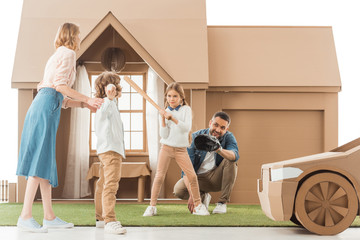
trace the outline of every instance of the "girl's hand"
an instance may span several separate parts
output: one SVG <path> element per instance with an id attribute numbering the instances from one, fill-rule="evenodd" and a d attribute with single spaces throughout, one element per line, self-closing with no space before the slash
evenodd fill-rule
<path id="1" fill-rule="evenodd" d="M 109 99 L 112 100 L 115 98 L 116 94 L 116 89 L 115 85 L 111 84 L 108 84 L 106 88 L 106 94 Z"/>
<path id="2" fill-rule="evenodd" d="M 160 110 L 159 111 L 160 116 L 164 117 L 164 116 L 166 112 L 166 111 L 162 109 Z"/>
<path id="3" fill-rule="evenodd" d="M 173 116 L 171 113 L 167 112 L 165 112 L 164 117 L 168 120 L 172 120 L 172 116 Z"/>
<path id="4" fill-rule="evenodd" d="M 94 108 L 99 109 L 104 101 L 104 99 L 100 98 L 89 98 L 86 103 L 87 105 L 88 103 L 89 107 L 93 107 Z"/>

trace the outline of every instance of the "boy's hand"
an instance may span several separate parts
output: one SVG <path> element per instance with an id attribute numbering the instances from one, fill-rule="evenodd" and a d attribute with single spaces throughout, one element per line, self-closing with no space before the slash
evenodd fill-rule
<path id="1" fill-rule="evenodd" d="M 116 89 L 115 85 L 111 84 L 108 84 L 106 87 L 106 94 L 109 99 L 112 100 L 115 98 L 116 94 Z"/>

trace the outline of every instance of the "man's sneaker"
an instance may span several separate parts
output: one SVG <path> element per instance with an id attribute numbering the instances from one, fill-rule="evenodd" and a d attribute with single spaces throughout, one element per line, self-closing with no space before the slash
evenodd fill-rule
<path id="1" fill-rule="evenodd" d="M 204 204 L 200 203 L 202 204 L 199 204 L 196 208 L 195 206 L 193 214 L 196 215 L 209 215 L 209 213 Z"/>
<path id="2" fill-rule="evenodd" d="M 48 231 L 49 230 L 45 227 L 42 227 L 32 216 L 30 219 L 24 220 L 20 217 L 18 218 L 17 227 L 20 229 L 24 231 L 26 231 L 38 233 L 47 233 Z"/>
<path id="3" fill-rule="evenodd" d="M 215 208 L 212 213 L 215 214 L 222 214 L 226 213 L 227 209 L 227 207 L 225 203 L 217 203 Z"/>
<path id="4" fill-rule="evenodd" d="M 143 215 L 144 216 L 153 216 L 157 215 L 157 210 L 156 206 L 148 206 L 146 210 Z"/>
<path id="5" fill-rule="evenodd" d="M 105 222 L 100 220 L 96 220 L 96 228 L 104 228 L 105 224 Z"/>
<path id="6" fill-rule="evenodd" d="M 210 194 L 209 193 L 205 193 L 203 204 L 205 205 L 206 209 L 208 209 L 211 199 L 212 198 Z"/>
<path id="7" fill-rule="evenodd" d="M 57 217 L 55 219 L 51 220 L 49 220 L 43 219 L 43 226 L 49 228 L 73 228 L 74 226 L 74 224 L 73 223 L 69 223 Z"/>
<path id="8" fill-rule="evenodd" d="M 109 222 L 105 224 L 104 232 L 106 233 L 117 234 L 124 234 L 126 233 L 126 229 L 123 227 L 122 226 L 120 222 L 118 221 L 111 221 L 113 222 Z"/>

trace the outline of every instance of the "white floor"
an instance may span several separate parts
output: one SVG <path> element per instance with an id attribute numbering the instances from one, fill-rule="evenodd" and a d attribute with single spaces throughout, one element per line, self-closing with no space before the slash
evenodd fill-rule
<path id="1" fill-rule="evenodd" d="M 350 228 L 340 234 L 333 236 L 320 236 L 309 233 L 307 230 L 300 228 L 282 228 L 278 227 L 272 228 L 262 227 L 264 228 L 254 227 L 127 227 L 128 232 L 124 235 L 120 235 L 104 234 L 103 229 L 97 229 L 94 227 L 77 227 L 73 229 L 61 230 L 55 230 L 51 229 L 48 233 L 31 233 L 18 231 L 17 227 L 0 227 L 0 240 L 50 240 L 100 240 L 104 239 L 109 240 L 117 239 L 138 240 L 194 240 L 229 240 L 233 239 L 240 240 L 254 240 L 258 239 L 275 240 L 282 240 L 297 239 L 301 240 L 314 239 L 323 239 L 330 240 L 335 239 L 339 240 L 346 239 L 360 239 L 360 228 Z"/>

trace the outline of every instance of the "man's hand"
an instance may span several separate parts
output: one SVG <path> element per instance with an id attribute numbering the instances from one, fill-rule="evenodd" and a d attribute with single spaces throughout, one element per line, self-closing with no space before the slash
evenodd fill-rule
<path id="1" fill-rule="evenodd" d="M 196 136 L 194 140 L 195 148 L 199 150 L 208 151 L 208 152 L 217 151 L 220 147 L 221 149 L 221 145 L 218 139 L 215 137 L 208 134 L 200 134 Z"/>
<path id="2" fill-rule="evenodd" d="M 193 200 L 191 196 L 189 196 L 188 203 L 188 208 L 191 213 L 195 212 L 194 211 L 194 207 L 195 208 Z"/>

